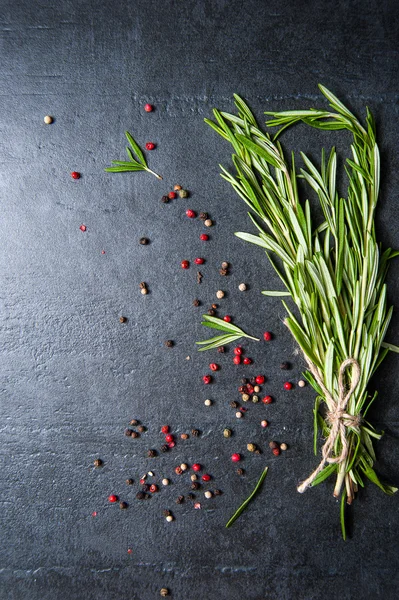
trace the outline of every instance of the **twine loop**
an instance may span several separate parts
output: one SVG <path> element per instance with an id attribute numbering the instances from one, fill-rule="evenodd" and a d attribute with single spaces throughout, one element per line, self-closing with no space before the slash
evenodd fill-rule
<path id="1" fill-rule="evenodd" d="M 359 364 L 354 358 L 348 358 L 341 363 L 338 380 L 339 392 L 338 400 L 336 402 L 332 395 L 326 388 L 317 368 L 312 362 L 308 361 L 309 370 L 315 378 L 318 384 L 324 393 L 328 411 L 326 419 L 330 427 L 330 432 L 322 448 L 322 460 L 318 466 L 307 479 L 300 484 L 297 488 L 298 492 L 302 493 L 310 486 L 317 476 L 323 469 L 326 463 L 341 463 L 345 461 L 348 455 L 348 443 L 346 433 L 348 427 L 358 427 L 360 423 L 360 416 L 347 413 L 346 408 L 349 400 L 356 388 L 359 382 L 361 374 L 361 369 Z M 347 392 L 344 381 L 344 373 L 349 366 L 352 366 L 352 377 L 350 386 Z M 339 456 L 333 456 L 334 448 L 338 438 L 340 439 L 342 448 Z"/>

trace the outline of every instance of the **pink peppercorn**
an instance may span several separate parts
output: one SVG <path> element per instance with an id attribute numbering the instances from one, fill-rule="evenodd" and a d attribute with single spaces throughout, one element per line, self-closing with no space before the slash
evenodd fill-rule
<path id="1" fill-rule="evenodd" d="M 199 463 L 196 463 L 192 465 L 192 469 L 196 472 L 200 471 L 202 467 L 201 466 Z"/>
<path id="2" fill-rule="evenodd" d="M 186 212 L 186 216 L 189 218 L 195 218 L 197 215 L 195 211 L 191 209 L 187 209 Z"/>
<path id="3" fill-rule="evenodd" d="M 239 462 L 241 459 L 241 455 L 238 453 L 234 453 L 233 455 L 232 453 L 231 460 L 234 462 Z"/>
<path id="4" fill-rule="evenodd" d="M 83 224 L 78 228 L 83 232 L 85 232 L 87 229 L 87 227 Z"/>
<path id="5" fill-rule="evenodd" d="M 209 236 L 206 234 L 201 234 L 200 236 L 200 240 L 203 241 L 207 241 L 209 240 Z"/>
<path id="6" fill-rule="evenodd" d="M 246 365 L 252 364 L 252 359 L 251 359 L 247 357 L 246 356 L 243 360 L 243 363 Z"/>
<path id="7" fill-rule="evenodd" d="M 181 262 L 181 267 L 184 269 L 188 269 L 190 264 L 188 260 L 184 260 L 182 261 Z"/>
<path id="8" fill-rule="evenodd" d="M 147 103 L 146 105 L 145 103 L 144 110 L 146 112 L 152 112 L 154 108 L 151 104 Z"/>
<path id="9" fill-rule="evenodd" d="M 79 172 L 74 171 L 72 172 L 71 173 L 71 177 L 76 180 L 80 178 L 80 176 L 81 176 Z"/>
<path id="10" fill-rule="evenodd" d="M 211 476 L 209 474 L 206 474 L 202 475 L 201 479 L 206 482 L 210 481 L 211 480 Z"/>
<path id="11" fill-rule="evenodd" d="M 167 434 L 165 437 L 165 441 L 168 442 L 173 442 L 174 440 L 174 436 L 171 434 Z"/>
<path id="12" fill-rule="evenodd" d="M 163 427 L 162 425 L 161 432 L 164 434 L 168 434 L 170 430 L 170 427 L 168 425 L 164 425 Z"/>
<path id="13" fill-rule="evenodd" d="M 252 394 L 254 392 L 254 388 L 251 384 L 247 384 L 246 386 L 246 390 L 248 394 Z"/>
<path id="14" fill-rule="evenodd" d="M 116 503 L 118 501 L 118 497 L 114 494 L 112 494 L 108 497 L 108 501 L 111 503 Z"/>
<path id="15" fill-rule="evenodd" d="M 212 371 L 216 371 L 219 370 L 219 365 L 215 363 L 211 363 L 209 366 L 209 367 Z"/>
<path id="16" fill-rule="evenodd" d="M 155 148 L 155 143 L 151 142 L 147 142 L 145 145 L 146 149 L 149 151 L 154 150 Z"/>
<path id="17" fill-rule="evenodd" d="M 233 362 L 235 365 L 239 365 L 241 363 L 241 359 L 240 355 L 235 355 L 233 358 Z"/>
<path id="18" fill-rule="evenodd" d="M 271 396 L 269 395 L 268 395 L 266 396 L 262 399 L 262 402 L 265 404 L 271 404 L 273 400 Z"/>
<path id="19" fill-rule="evenodd" d="M 176 192 L 172 191 L 168 193 L 168 198 L 171 199 L 175 199 L 177 196 Z"/>
<path id="20" fill-rule="evenodd" d="M 237 355 L 241 355 L 243 353 L 243 349 L 240 347 L 236 347 L 234 350 L 234 354 Z"/>
<path id="21" fill-rule="evenodd" d="M 284 387 L 285 390 L 291 390 L 293 388 L 293 384 L 289 382 L 285 382 L 283 387 Z"/>
<path id="22" fill-rule="evenodd" d="M 265 381 L 265 377 L 261 375 L 258 375 L 256 378 L 256 383 L 259 385 L 263 384 Z"/>
<path id="23" fill-rule="evenodd" d="M 267 331 L 265 332 L 264 332 L 263 336 L 265 341 L 270 341 L 272 339 L 272 335 L 271 332 Z"/>
<path id="24" fill-rule="evenodd" d="M 275 456 L 278 456 L 280 453 L 280 448 L 273 448 L 272 451 Z"/>
<path id="25" fill-rule="evenodd" d="M 203 258 L 195 258 L 194 262 L 196 263 L 194 264 L 200 265 L 204 263 L 205 261 L 205 259 Z"/>
<path id="26" fill-rule="evenodd" d="M 225 315 L 223 318 L 224 321 L 228 323 L 230 323 L 232 319 L 233 318 L 229 315 Z"/>
<path id="27" fill-rule="evenodd" d="M 204 375 L 202 379 L 204 384 L 210 384 L 212 380 L 211 376 L 209 375 Z"/>
<path id="28" fill-rule="evenodd" d="M 175 447 L 175 442 L 174 441 L 167 444 L 170 449 Z"/>

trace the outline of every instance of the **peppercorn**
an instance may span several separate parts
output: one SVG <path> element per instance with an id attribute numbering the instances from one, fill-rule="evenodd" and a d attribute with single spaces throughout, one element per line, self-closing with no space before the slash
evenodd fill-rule
<path id="1" fill-rule="evenodd" d="M 226 428 L 223 430 L 223 434 L 225 438 L 227 438 L 231 437 L 232 433 L 232 430 L 228 428 Z"/>
<path id="2" fill-rule="evenodd" d="M 136 493 L 136 499 L 141 500 L 145 499 L 146 498 L 146 494 L 144 492 L 140 491 Z"/>
<path id="3" fill-rule="evenodd" d="M 169 197 L 167 195 L 163 195 L 161 199 L 162 202 L 164 203 L 168 203 L 169 201 Z"/>
<path id="4" fill-rule="evenodd" d="M 186 215 L 187 217 L 193 219 L 191 218 L 196 218 L 197 214 L 194 210 L 190 209 L 187 209 L 186 211 Z"/>
<path id="5" fill-rule="evenodd" d="M 139 421 L 135 419 L 132 419 L 129 424 L 133 426 L 135 426 L 139 425 Z"/>
<path id="6" fill-rule="evenodd" d="M 204 225 L 207 227 L 211 227 L 213 225 L 213 221 L 211 219 L 207 219 L 204 221 Z"/>
<path id="7" fill-rule="evenodd" d="M 202 377 L 203 383 L 207 385 L 211 383 L 212 379 L 213 378 L 209 375 L 205 375 Z"/>
<path id="8" fill-rule="evenodd" d="M 218 348 L 218 352 L 221 353 L 225 353 L 225 347 L 223 346 L 219 346 Z"/>
<path id="9" fill-rule="evenodd" d="M 252 364 L 252 359 L 251 359 L 247 357 L 246 356 L 243 360 L 243 363 L 246 365 Z"/>
<path id="10" fill-rule="evenodd" d="M 203 474 L 201 478 L 202 480 L 207 482 L 211 480 L 211 476 L 208 474 Z"/>
<path id="11" fill-rule="evenodd" d="M 174 519 L 173 515 L 169 515 L 166 517 L 166 521 L 168 522 L 172 522 Z"/>
<path id="12" fill-rule="evenodd" d="M 293 384 L 289 382 L 285 382 L 283 386 L 285 390 L 291 390 L 293 388 Z"/>
<path id="13" fill-rule="evenodd" d="M 177 194 L 173 191 L 172 191 L 168 193 L 168 198 L 171 199 L 175 199 L 177 196 Z"/>
<path id="14" fill-rule="evenodd" d="M 165 435 L 165 441 L 169 443 L 169 442 L 173 442 L 174 441 L 174 437 L 173 435 L 168 433 L 168 434 Z"/>
<path id="15" fill-rule="evenodd" d="M 263 384 L 265 381 L 265 377 L 262 375 L 257 375 L 255 379 L 255 383 L 259 385 Z"/>
<path id="16" fill-rule="evenodd" d="M 219 299 L 221 299 L 225 296 L 225 292 L 221 290 L 218 290 L 216 293 L 216 297 Z"/>
<path id="17" fill-rule="evenodd" d="M 262 402 L 265 404 L 271 404 L 273 402 L 273 398 L 269 395 L 268 395 L 266 396 L 262 399 Z"/>
<path id="18" fill-rule="evenodd" d="M 74 171 L 72 172 L 71 173 L 71 177 L 76 180 L 80 178 L 80 176 L 81 176 L 79 172 Z"/>
<path id="19" fill-rule="evenodd" d="M 128 503 L 124 501 L 120 502 L 119 505 L 120 509 L 127 509 L 128 507 Z"/>
<path id="20" fill-rule="evenodd" d="M 200 236 L 199 236 L 201 241 L 207 241 L 209 240 L 209 236 L 206 234 L 200 234 Z"/>
<path id="21" fill-rule="evenodd" d="M 138 432 L 142 433 L 146 431 L 146 427 L 142 425 L 139 425 L 137 428 Z"/>
<path id="22" fill-rule="evenodd" d="M 181 263 L 181 267 L 184 269 L 188 269 L 190 265 L 189 261 L 187 260 L 182 260 Z"/>
<path id="23" fill-rule="evenodd" d="M 114 495 L 116 494 L 112 494 L 108 497 L 108 501 L 111 503 L 116 503 L 118 500 L 118 496 Z"/>
<path id="24" fill-rule="evenodd" d="M 170 515 L 171 513 L 171 511 L 167 509 L 164 509 L 162 512 L 163 516 L 165 516 L 165 517 Z"/>
<path id="25" fill-rule="evenodd" d="M 306 383 L 304 380 L 299 380 L 298 382 L 298 386 L 302 388 L 305 387 Z"/>
<path id="26" fill-rule="evenodd" d="M 160 448 L 160 451 L 163 453 L 167 452 L 169 450 L 169 446 L 167 444 L 163 444 Z"/>
<path id="27" fill-rule="evenodd" d="M 155 493 L 159 491 L 159 489 L 157 485 L 155 484 L 151 484 L 149 490 L 151 493 Z"/>
<path id="28" fill-rule="evenodd" d="M 211 491 L 209 491 L 209 490 L 204 493 L 205 498 L 209 499 L 212 498 L 213 495 Z"/>
<path id="29" fill-rule="evenodd" d="M 252 394 L 254 391 L 254 386 L 253 388 L 252 384 L 247 384 L 246 389 L 246 390 L 248 394 Z"/>
<path id="30" fill-rule="evenodd" d="M 235 414 L 236 418 L 240 419 L 241 418 L 243 417 L 243 413 L 242 413 L 239 411 L 238 410 Z"/>
<path id="31" fill-rule="evenodd" d="M 187 190 L 181 189 L 180 191 L 179 189 L 179 194 L 180 198 L 187 198 L 189 194 Z"/>
<path id="32" fill-rule="evenodd" d="M 132 431 L 130 435 L 130 437 L 132 437 L 134 439 L 140 437 L 140 434 L 138 432 Z"/>
<path id="33" fill-rule="evenodd" d="M 234 409 L 238 408 L 239 407 L 239 403 L 235 401 L 231 401 L 230 403 L 230 407 Z"/>
<path id="34" fill-rule="evenodd" d="M 169 591 L 168 588 L 161 588 L 160 593 L 161 596 L 164 597 L 168 596 L 169 595 Z"/>
<path id="35" fill-rule="evenodd" d="M 288 362 L 283 362 L 282 364 L 281 362 L 280 368 L 283 370 L 289 370 L 291 368 L 291 364 Z"/>
<path id="36" fill-rule="evenodd" d="M 228 323 L 230 323 L 232 319 L 233 318 L 229 315 L 225 315 L 223 318 L 224 321 Z"/>
<path id="37" fill-rule="evenodd" d="M 196 307 L 200 306 L 201 302 L 200 304 L 200 300 L 196 299 L 193 300 L 193 305 Z"/>
<path id="38" fill-rule="evenodd" d="M 208 219 L 208 213 L 206 212 L 200 212 L 199 216 L 200 220 L 206 221 L 204 220 Z"/>
<path id="39" fill-rule="evenodd" d="M 244 378 L 241 378 L 241 382 L 242 384 L 246 384 L 248 383 L 248 379 L 246 377 L 242 377 Z"/>
<path id="40" fill-rule="evenodd" d="M 254 391 L 255 393 L 259 393 L 261 390 L 260 386 L 256 385 L 255 387 L 254 385 Z"/>
<path id="41" fill-rule="evenodd" d="M 149 449 L 147 453 L 147 455 L 149 458 L 153 458 L 157 456 L 157 451 L 154 449 Z"/>
<path id="42" fill-rule="evenodd" d="M 247 394 L 246 393 L 242 394 L 242 400 L 245 402 L 247 402 L 250 398 L 251 397 Z"/>
<path id="43" fill-rule="evenodd" d="M 142 237 L 141 239 L 140 237 L 139 244 L 144 245 L 150 244 L 149 243 L 149 239 L 145 237 Z"/>
<path id="44" fill-rule="evenodd" d="M 265 332 L 264 332 L 263 336 L 265 341 L 270 341 L 272 339 L 272 335 L 271 332 L 267 331 Z"/>
<path id="45" fill-rule="evenodd" d="M 129 438 L 132 434 L 134 432 L 130 429 L 126 429 L 124 433 L 126 437 L 127 435 Z"/>
<path id="46" fill-rule="evenodd" d="M 196 494 L 194 494 L 190 492 L 190 493 L 187 494 L 187 499 L 190 500 L 194 500 L 196 496 L 194 495 Z"/>
<path id="47" fill-rule="evenodd" d="M 162 480 L 162 485 L 166 486 L 169 485 L 170 481 L 168 480 L 170 479 L 164 478 Z"/>
<path id="48" fill-rule="evenodd" d="M 264 420 L 261 421 L 261 425 L 264 429 L 265 428 L 268 426 L 268 421 Z"/>
<path id="49" fill-rule="evenodd" d="M 150 490 L 150 486 L 151 488 L 150 484 L 145 483 L 145 484 L 142 485 L 142 491 L 145 492 L 149 492 Z"/>
<path id="50" fill-rule="evenodd" d="M 288 447 L 286 443 L 282 443 L 281 445 L 280 443 L 280 450 L 285 451 L 289 448 Z"/>
<path id="51" fill-rule="evenodd" d="M 191 432 L 191 434 L 195 437 L 199 437 L 201 433 L 198 429 L 193 429 Z"/>
<path id="52" fill-rule="evenodd" d="M 272 451 L 275 456 L 278 456 L 280 453 L 280 448 L 276 447 L 278 448 L 274 448 Z"/>
<path id="53" fill-rule="evenodd" d="M 210 363 L 209 366 L 210 369 L 215 372 L 216 371 L 218 371 L 220 367 L 218 364 L 214 363 Z"/>
<path id="54" fill-rule="evenodd" d="M 247 285 L 245 283 L 241 283 L 240 285 L 239 283 L 238 289 L 241 291 L 246 291 L 247 289 Z"/>
<path id="55" fill-rule="evenodd" d="M 174 191 L 178 191 L 182 189 L 182 186 L 180 184 L 176 184 L 175 186 L 174 184 Z"/>
<path id="56" fill-rule="evenodd" d="M 197 490 L 201 487 L 199 483 L 195 481 L 191 483 L 191 489 L 193 490 Z"/>
<path id="57" fill-rule="evenodd" d="M 239 355 L 235 355 L 233 358 L 233 362 L 235 365 L 239 365 L 241 362 L 241 356 Z"/>
<path id="58" fill-rule="evenodd" d="M 182 440 L 186 440 L 189 439 L 189 435 L 186 433 L 182 433 L 180 437 L 181 437 Z"/>
<path id="59" fill-rule="evenodd" d="M 53 123 L 53 118 L 51 116 L 47 115 L 44 118 L 44 122 L 45 124 L 49 124 Z"/>
<path id="60" fill-rule="evenodd" d="M 245 470 L 241 468 L 237 469 L 236 473 L 239 475 L 243 475 L 245 474 Z"/>
<path id="61" fill-rule="evenodd" d="M 145 145 L 145 148 L 149 151 L 150 151 L 154 150 L 156 146 L 155 143 L 151 142 L 147 142 Z"/>
<path id="62" fill-rule="evenodd" d="M 180 466 L 180 467 L 183 472 L 187 470 L 188 469 L 188 465 L 184 463 L 183 462 Z"/>
<path id="63" fill-rule="evenodd" d="M 220 275 L 223 276 L 227 276 L 228 274 L 228 273 L 227 269 L 220 269 L 219 272 Z"/>
<path id="64" fill-rule="evenodd" d="M 99 467 L 103 466 L 103 461 L 99 458 L 94 460 L 94 466 L 98 468 Z"/>
<path id="65" fill-rule="evenodd" d="M 176 499 L 176 503 L 178 504 L 182 504 L 184 501 L 184 496 L 182 495 L 178 496 Z"/>
<path id="66" fill-rule="evenodd" d="M 272 449 L 278 448 L 279 446 L 277 442 L 273 441 L 269 442 L 269 447 Z"/>
<path id="67" fill-rule="evenodd" d="M 147 288 L 143 288 L 140 290 L 142 295 L 147 295 L 149 293 Z"/>
<path id="68" fill-rule="evenodd" d="M 211 308 L 212 309 L 208 309 L 207 313 L 209 314 L 207 315 L 213 316 L 217 313 L 216 312 L 215 310 Z"/>
<path id="69" fill-rule="evenodd" d="M 252 398 L 252 402 L 254 403 L 258 403 L 259 401 L 259 396 L 255 395 L 253 395 Z"/>
<path id="70" fill-rule="evenodd" d="M 144 106 L 145 113 L 146 112 L 152 112 L 154 108 L 153 105 L 152 105 L 148 103 L 147 102 Z"/>
<path id="71" fill-rule="evenodd" d="M 238 453 L 233 453 L 231 457 L 231 460 L 234 462 L 239 462 L 241 459 L 241 455 Z"/>
<path id="72" fill-rule="evenodd" d="M 247 450 L 250 452 L 255 452 L 256 448 L 257 449 L 255 444 L 251 443 L 248 443 L 247 446 Z"/>
<path id="73" fill-rule="evenodd" d="M 212 404 L 212 400 L 208 399 L 207 399 L 204 401 L 204 405 L 207 406 L 211 406 Z"/>
<path id="74" fill-rule="evenodd" d="M 184 472 L 183 471 L 180 466 L 176 466 L 175 469 L 174 468 L 176 474 L 180 475 Z"/>
<path id="75" fill-rule="evenodd" d="M 126 484 L 128 485 L 132 485 L 134 484 L 134 480 L 130 478 L 126 480 Z"/>
<path id="76" fill-rule="evenodd" d="M 211 308 L 216 309 L 218 309 L 219 305 L 215 303 L 214 302 L 211 306 Z"/>
<path id="77" fill-rule="evenodd" d="M 145 282 L 141 282 L 139 285 L 140 289 L 143 289 L 147 287 Z"/>
<path id="78" fill-rule="evenodd" d="M 121 316 L 119 319 L 120 323 L 124 323 L 127 322 L 127 318 L 125 316 Z"/>
<path id="79" fill-rule="evenodd" d="M 171 340 L 166 340 L 165 342 L 165 346 L 169 348 L 174 346 L 174 342 Z"/>

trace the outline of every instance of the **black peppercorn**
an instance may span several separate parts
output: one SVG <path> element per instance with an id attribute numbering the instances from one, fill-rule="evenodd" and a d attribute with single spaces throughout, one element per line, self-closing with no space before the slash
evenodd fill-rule
<path id="1" fill-rule="evenodd" d="M 203 220 L 204 221 L 208 219 L 208 213 L 204 212 L 200 212 L 199 216 L 200 220 Z"/>
<path id="2" fill-rule="evenodd" d="M 121 316 L 119 319 L 120 323 L 124 323 L 127 322 L 127 318 L 125 316 Z"/>
<path id="3" fill-rule="evenodd" d="M 147 286 L 148 285 L 144 282 L 140 282 L 139 287 L 141 289 L 145 289 Z"/>
<path id="4" fill-rule="evenodd" d="M 225 347 L 223 346 L 219 346 L 218 348 L 218 352 L 220 353 L 224 353 L 225 351 Z"/>
<path id="5" fill-rule="evenodd" d="M 193 300 L 193 305 L 196 307 L 200 306 L 201 303 L 200 300 L 196 299 Z"/>
<path id="6" fill-rule="evenodd" d="M 101 467 L 103 465 L 103 461 L 99 458 L 94 460 L 94 466 L 97 467 Z"/>
<path id="7" fill-rule="evenodd" d="M 132 431 L 130 435 L 133 438 L 137 438 L 141 435 L 138 432 Z"/>
<path id="8" fill-rule="evenodd" d="M 167 509 L 166 509 L 162 511 L 163 516 L 165 516 L 166 517 L 171 515 L 171 511 Z"/>
<path id="9" fill-rule="evenodd" d="M 237 471 L 236 471 L 238 475 L 243 475 L 245 473 L 244 469 L 240 468 L 238 468 Z"/>
<path id="10" fill-rule="evenodd" d="M 147 245 L 149 243 L 149 239 L 144 237 L 142 237 L 141 239 L 140 237 L 139 243 L 142 245 Z"/>
<path id="11" fill-rule="evenodd" d="M 223 276 L 227 276 L 228 274 L 228 270 L 226 269 L 220 269 L 219 272 L 220 275 Z"/>
<path id="12" fill-rule="evenodd" d="M 291 368 L 291 364 L 288 362 L 283 362 L 282 364 L 281 362 L 280 368 L 283 370 L 289 370 Z"/>
<path id="13" fill-rule="evenodd" d="M 150 490 L 150 484 L 143 484 L 142 487 L 142 491 L 146 493 L 148 493 Z"/>
<path id="14" fill-rule="evenodd" d="M 191 487 L 192 490 L 198 490 L 200 487 L 200 483 L 198 482 L 192 482 Z"/>
<path id="15" fill-rule="evenodd" d="M 231 401 L 230 403 L 230 407 L 234 409 L 238 408 L 239 407 L 239 403 L 235 401 Z"/>
<path id="16" fill-rule="evenodd" d="M 269 441 L 269 446 L 272 450 L 273 449 L 279 448 L 279 444 L 277 442 L 273 441 L 272 441 L 270 443 Z"/>
<path id="17" fill-rule="evenodd" d="M 207 313 L 209 314 L 207 315 L 214 316 L 216 313 L 217 312 L 213 309 L 208 309 Z"/>
<path id="18" fill-rule="evenodd" d="M 166 203 L 170 202 L 169 201 L 169 197 L 167 195 L 163 195 L 161 198 L 161 202 Z"/>
<path id="19" fill-rule="evenodd" d="M 127 435 L 129 438 L 132 434 L 134 432 L 130 429 L 126 429 L 124 433 L 126 437 Z"/>
<path id="20" fill-rule="evenodd" d="M 130 478 L 131 479 L 127 479 L 126 482 L 127 485 L 132 485 L 134 484 L 134 480 Z"/>
<path id="21" fill-rule="evenodd" d="M 191 432 L 191 434 L 195 437 L 199 437 L 201 433 L 198 429 L 193 429 Z"/>
<path id="22" fill-rule="evenodd" d="M 194 494 L 190 492 L 190 493 L 187 494 L 187 499 L 192 500 L 194 500 L 196 496 L 194 495 L 196 494 Z"/>
<path id="23" fill-rule="evenodd" d="M 141 433 L 145 432 L 146 431 L 146 427 L 142 425 L 139 425 L 137 428 L 137 430 Z"/>
<path id="24" fill-rule="evenodd" d="M 128 507 L 128 503 L 124 501 L 120 502 L 119 505 L 120 509 L 127 509 Z"/>
<path id="25" fill-rule="evenodd" d="M 182 504 L 184 501 L 184 496 L 181 495 L 176 498 L 176 503 L 178 504 Z"/>
<path id="26" fill-rule="evenodd" d="M 166 340 L 165 342 L 165 346 L 169 348 L 174 346 L 174 342 L 171 340 Z"/>
<path id="27" fill-rule="evenodd" d="M 242 385 L 243 384 L 247 384 L 248 383 L 248 379 L 245 377 L 244 376 L 241 380 Z"/>
<path id="28" fill-rule="evenodd" d="M 256 385 L 256 377 L 251 377 L 250 380 L 250 384 L 252 385 Z"/>
<path id="29" fill-rule="evenodd" d="M 141 500 L 145 499 L 146 498 L 146 494 L 144 492 L 140 491 L 136 493 L 136 499 Z"/>
<path id="30" fill-rule="evenodd" d="M 169 446 L 167 444 L 163 444 L 165 445 L 162 445 L 160 449 L 162 453 L 164 453 L 168 451 L 169 450 Z"/>
<path id="31" fill-rule="evenodd" d="M 151 458 L 153 458 L 157 456 L 157 451 L 154 449 L 149 449 L 147 453 L 147 456 Z"/>
<path id="32" fill-rule="evenodd" d="M 211 308 L 216 309 L 218 309 L 218 304 L 214 303 L 211 305 Z"/>
<path id="33" fill-rule="evenodd" d="M 139 421 L 135 419 L 132 419 L 129 424 L 133 426 L 137 426 L 139 423 Z"/>
<path id="34" fill-rule="evenodd" d="M 223 492 L 221 490 L 217 489 L 215 490 L 213 491 L 215 492 L 213 492 L 215 496 L 222 495 Z"/>

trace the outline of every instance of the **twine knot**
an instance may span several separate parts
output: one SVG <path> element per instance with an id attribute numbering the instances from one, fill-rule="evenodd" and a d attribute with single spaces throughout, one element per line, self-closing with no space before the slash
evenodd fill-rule
<path id="1" fill-rule="evenodd" d="M 346 435 L 347 427 L 357 427 L 360 423 L 360 416 L 347 413 L 346 409 L 348 402 L 359 382 L 361 374 L 361 369 L 359 364 L 354 358 L 349 358 L 342 362 L 339 371 L 339 376 L 338 380 L 339 388 L 339 395 L 336 402 L 331 393 L 327 390 L 316 366 L 308 360 L 309 369 L 325 395 L 325 400 L 329 409 L 326 419 L 330 427 L 330 432 L 322 448 L 322 459 L 319 465 L 307 479 L 301 483 L 297 489 L 302 494 L 311 484 L 323 469 L 326 463 L 341 463 L 346 460 L 348 453 L 348 443 Z M 349 366 L 352 366 L 352 378 L 349 390 L 346 392 L 344 381 L 344 373 Z M 340 439 L 342 448 L 339 456 L 333 456 L 334 449 L 337 438 Z"/>

